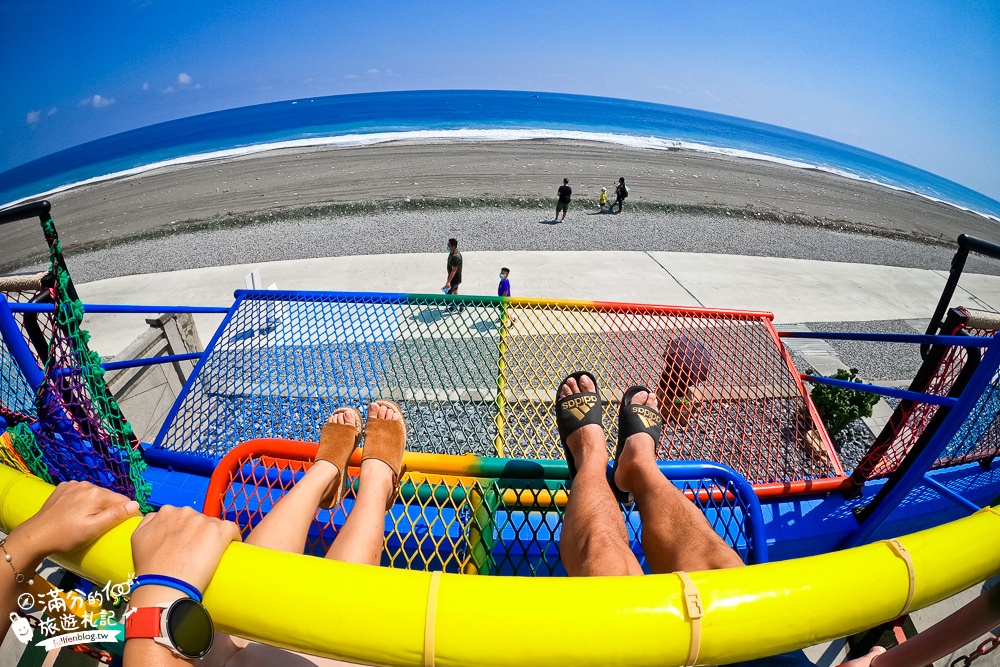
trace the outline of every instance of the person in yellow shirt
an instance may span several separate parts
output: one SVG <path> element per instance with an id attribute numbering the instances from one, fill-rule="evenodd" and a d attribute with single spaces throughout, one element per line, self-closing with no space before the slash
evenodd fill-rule
<path id="1" fill-rule="evenodd" d="M 606 187 L 602 187 L 600 193 L 599 204 L 600 208 L 600 212 L 604 213 L 608 202 L 607 191 Z"/>

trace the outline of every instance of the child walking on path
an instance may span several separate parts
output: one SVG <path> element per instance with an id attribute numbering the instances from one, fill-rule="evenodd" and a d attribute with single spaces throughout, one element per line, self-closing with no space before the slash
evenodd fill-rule
<path id="1" fill-rule="evenodd" d="M 509 273 L 509 269 L 506 267 L 502 267 L 500 274 L 500 281 L 498 287 L 498 296 L 503 297 L 511 297 L 510 288 L 510 284 L 508 279 Z"/>

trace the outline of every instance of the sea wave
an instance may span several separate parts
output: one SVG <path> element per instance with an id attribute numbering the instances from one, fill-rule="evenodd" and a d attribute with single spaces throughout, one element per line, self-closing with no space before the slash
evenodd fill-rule
<path id="1" fill-rule="evenodd" d="M 546 139 L 566 139 L 620 145 L 635 148 L 657 150 L 686 150 L 768 162 L 795 168 L 816 170 L 898 191 L 916 195 L 933 202 L 943 204 L 1000 223 L 1000 217 L 988 214 L 913 190 L 887 183 L 855 173 L 826 165 L 809 163 L 771 155 L 695 142 L 625 134 L 554 129 L 471 129 L 417 130 L 348 134 L 286 140 L 200 153 L 164 160 L 79 181 L 3 204 L 0 209 L 85 186 L 137 175 L 160 169 L 208 161 L 229 159 L 279 150 L 320 147 L 353 147 L 392 142 L 434 143 L 465 142 L 498 142 Z"/>

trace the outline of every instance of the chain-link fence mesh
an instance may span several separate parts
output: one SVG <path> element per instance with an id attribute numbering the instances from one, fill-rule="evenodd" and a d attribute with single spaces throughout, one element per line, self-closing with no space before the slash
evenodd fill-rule
<path id="1" fill-rule="evenodd" d="M 409 464 L 397 501 L 385 517 L 382 565 L 401 569 L 436 570 L 457 573 L 534 576 L 565 576 L 558 549 L 569 492 L 566 481 L 532 476 L 494 478 L 416 470 Z M 311 466 L 316 444 L 292 441 L 266 440 L 245 443 L 224 459 L 214 473 L 206 499 L 205 512 L 237 522 L 245 539 Z M 735 478 L 707 468 L 703 473 L 670 479 L 701 509 L 717 533 L 748 563 L 766 559 L 766 546 L 755 538 L 751 529 L 751 506 L 760 507 L 750 488 L 738 486 Z M 317 509 L 305 544 L 305 553 L 322 557 L 330 548 L 354 506 L 358 482 L 358 468 L 349 465 L 350 485 L 339 505 L 330 510 Z M 623 509 L 631 547 L 645 570 L 649 571 L 640 544 L 641 528 L 638 510 L 630 504 Z M 476 456 L 468 458 L 468 471 L 486 468 Z"/>
<path id="2" fill-rule="evenodd" d="M 342 404 L 363 408 L 372 398 L 391 398 L 403 406 L 410 424 L 410 451 L 542 459 L 563 458 L 551 412 L 555 389 L 564 375 L 581 368 L 597 375 L 606 401 L 605 425 L 614 443 L 616 400 L 632 383 L 658 388 L 668 425 L 657 450 L 661 459 L 710 459 L 729 465 L 754 482 L 817 478 L 842 474 L 827 437 L 804 399 L 805 394 L 767 316 L 761 314 L 592 303 L 335 293 L 247 292 L 238 300 L 227 323 L 210 348 L 156 443 L 167 449 L 220 458 L 237 442 L 270 437 L 315 441 L 325 417 Z"/>

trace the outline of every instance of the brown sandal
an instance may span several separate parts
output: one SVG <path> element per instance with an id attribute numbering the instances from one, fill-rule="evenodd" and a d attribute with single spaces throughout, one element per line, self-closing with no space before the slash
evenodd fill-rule
<path id="1" fill-rule="evenodd" d="M 365 429 L 365 443 L 362 449 L 362 463 L 367 459 L 374 459 L 382 461 L 393 470 L 393 490 L 387 501 L 386 510 L 390 509 L 394 503 L 399 491 L 401 475 L 403 471 L 402 460 L 406 445 L 406 439 L 407 431 L 405 418 L 399 405 L 390 400 L 380 399 L 372 403 L 394 408 L 400 416 L 399 420 L 378 419 L 369 417 Z"/>
<path id="2" fill-rule="evenodd" d="M 327 422 L 323 426 L 319 442 L 319 447 L 315 457 L 316 461 L 323 460 L 332 463 L 340 473 L 340 481 L 331 494 L 321 499 L 318 507 L 328 510 L 337 506 L 346 490 L 348 482 L 347 466 L 352 453 L 358 446 L 361 440 L 362 432 L 362 416 L 359 410 L 352 407 L 341 407 L 334 411 L 331 416 L 344 412 L 354 413 L 357 425 L 341 424 Z"/>

